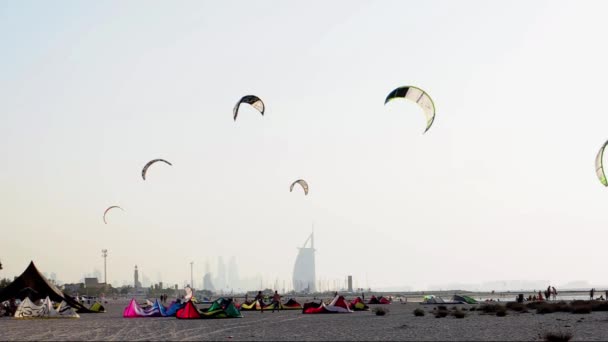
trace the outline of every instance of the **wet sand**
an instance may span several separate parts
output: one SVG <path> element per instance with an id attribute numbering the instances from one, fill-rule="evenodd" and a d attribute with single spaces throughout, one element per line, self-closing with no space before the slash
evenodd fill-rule
<path id="1" fill-rule="evenodd" d="M 436 318 L 432 315 L 433 305 L 422 305 L 417 303 L 378 305 L 391 311 L 385 316 L 377 316 L 370 311 L 347 314 L 330 314 L 304 315 L 299 311 L 263 312 L 243 312 L 244 318 L 207 320 L 179 320 L 175 318 L 140 318 L 126 319 L 121 316 L 126 303 L 111 303 L 106 306 L 108 312 L 101 314 L 84 314 L 77 319 L 17 320 L 10 318 L 0 318 L 0 340 L 219 340 L 375 340 L 449 340 L 520 341 L 541 340 L 546 332 L 571 332 L 575 340 L 608 340 L 608 312 L 595 312 L 588 314 L 557 313 L 542 315 L 534 313 L 516 313 L 510 310 L 505 318 L 482 314 L 478 311 L 468 312 L 466 318 L 458 319 L 454 317 Z M 417 308 L 422 308 L 428 313 L 422 317 L 414 317 L 413 310 Z M 457 305 L 466 308 L 472 305 Z"/>

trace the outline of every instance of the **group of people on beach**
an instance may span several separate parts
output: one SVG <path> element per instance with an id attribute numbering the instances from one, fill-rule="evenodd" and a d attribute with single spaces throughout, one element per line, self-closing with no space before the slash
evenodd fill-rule
<path id="1" fill-rule="evenodd" d="M 595 292 L 596 292 L 595 288 L 592 288 L 589 293 L 590 297 L 590 300 L 594 300 Z M 603 294 L 602 296 L 601 294 L 598 300 L 607 300 L 608 298 L 608 290 L 606 290 L 605 293 L 606 297 L 604 298 Z"/>
<path id="2" fill-rule="evenodd" d="M 160 297 L 161 304 L 162 302 L 163 304 L 167 302 L 168 295 L 166 294 L 161 294 Z"/>
<path id="3" fill-rule="evenodd" d="M 281 296 L 277 293 L 279 292 L 275 290 L 273 297 L 272 297 L 270 305 L 274 306 L 273 307 L 272 312 L 276 311 L 274 310 L 280 311 L 281 305 Z M 265 297 L 262 291 L 258 291 L 253 301 L 259 303 L 261 313 L 265 312 L 264 311 L 264 305 L 265 307 L 264 301 Z M 247 296 L 246 294 L 245 301 L 246 303 L 247 301 Z"/>

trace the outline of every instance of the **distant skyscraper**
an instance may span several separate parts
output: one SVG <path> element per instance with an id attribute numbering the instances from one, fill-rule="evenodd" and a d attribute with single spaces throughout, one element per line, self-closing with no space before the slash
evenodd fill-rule
<path id="1" fill-rule="evenodd" d="M 316 290 L 315 284 L 316 280 L 314 238 L 314 233 L 312 233 L 305 242 L 302 248 L 300 248 L 295 262 L 293 276 L 293 287 L 296 292 L 315 292 Z M 306 247 L 306 246 L 310 240 L 310 247 Z"/>
<path id="2" fill-rule="evenodd" d="M 214 291 L 215 291 L 215 289 L 212 282 L 212 278 L 210 273 L 206 273 L 203 278 L 203 290 Z"/>
<path id="3" fill-rule="evenodd" d="M 228 273 L 227 286 L 231 289 L 238 289 L 239 287 L 239 281 L 238 268 L 235 257 L 233 256 L 230 260 L 228 266 Z"/>
<path id="4" fill-rule="evenodd" d="M 209 261 L 206 261 L 205 266 L 205 273 L 203 279 L 203 290 L 214 291 L 215 291 L 212 280 L 212 275 L 210 271 Z"/>
<path id="5" fill-rule="evenodd" d="M 217 287 L 219 291 L 221 291 L 225 290 L 226 284 L 226 267 L 223 261 L 223 258 L 220 256 L 218 259 L 217 274 L 216 281 L 215 279 L 215 284 Z"/>
<path id="6" fill-rule="evenodd" d="M 136 264 L 135 266 L 134 273 L 134 288 L 137 288 L 135 289 L 141 288 L 141 282 L 139 280 L 138 268 Z"/>

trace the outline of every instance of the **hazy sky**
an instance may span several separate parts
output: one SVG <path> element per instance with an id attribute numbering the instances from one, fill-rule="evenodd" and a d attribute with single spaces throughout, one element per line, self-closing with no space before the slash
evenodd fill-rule
<path id="1" fill-rule="evenodd" d="M 41 269 L 68 283 L 103 267 L 100 249 L 108 248 L 108 279 L 118 285 L 131 277 L 135 263 L 149 279 L 181 284 L 190 277 L 190 260 L 195 262 L 195 277 L 201 280 L 206 260 L 215 267 L 218 256 L 236 257 L 241 275 L 290 280 L 298 247 L 305 241 L 314 220 L 318 277 L 338 280 L 351 273 L 359 286 L 406 286 L 417 288 L 444 283 L 470 283 L 506 279 L 547 279 L 556 284 L 577 280 L 608 284 L 605 266 L 608 190 L 601 185 L 594 172 L 594 155 L 608 136 L 608 112 L 606 105 L 608 2 L 600 1 L 242 1 L 0 1 L 0 183 L 1 277 L 18 275 L 33 259 Z M 383 106 L 385 96 L 395 87 L 416 84 L 433 96 L 437 111 L 434 125 L 424 136 L 425 117 L 415 104 L 397 101 Z M 232 121 L 232 108 L 241 95 L 258 94 L 268 106 L 264 117 L 248 106 L 242 107 L 237 122 Z M 174 165 L 153 165 L 145 182 L 139 175 L 144 164 L 153 158 L 165 158 Z M 309 181 L 311 193 L 289 192 L 289 184 L 300 177 Z M 120 204 L 126 212 L 112 211 L 105 226 L 101 218 L 105 207 Z"/>

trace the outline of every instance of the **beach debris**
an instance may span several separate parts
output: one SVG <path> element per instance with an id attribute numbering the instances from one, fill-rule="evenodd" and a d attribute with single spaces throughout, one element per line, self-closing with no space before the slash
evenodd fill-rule
<path id="1" fill-rule="evenodd" d="M 142 170 L 142 176 L 143 180 L 146 180 L 146 174 L 149 167 L 153 164 L 159 162 L 163 162 L 169 165 L 170 166 L 172 166 L 173 165 L 169 162 L 163 159 L 154 159 L 145 164 L 145 165 Z"/>
<path id="2" fill-rule="evenodd" d="M 568 332 L 558 332 L 556 333 L 548 332 L 543 335 L 544 341 L 551 342 L 567 342 L 571 340 L 573 336 L 572 333 Z"/>
<path id="3" fill-rule="evenodd" d="M 417 87 L 413 86 L 403 86 L 395 89 L 389 93 L 385 100 L 385 104 L 395 99 L 402 98 L 407 99 L 414 102 L 420 106 L 423 110 L 426 117 L 427 123 L 426 128 L 424 132 L 425 133 L 429 130 L 434 121 L 435 115 L 435 106 L 433 101 L 429 95 L 423 90 Z"/>
<path id="4" fill-rule="evenodd" d="M 110 210 L 115 209 L 119 209 L 123 211 L 125 210 L 119 206 L 114 205 L 109 207 L 104 211 L 103 218 L 104 224 L 107 224 L 106 217 L 106 215 Z"/>
<path id="5" fill-rule="evenodd" d="M 435 318 L 442 318 L 447 317 L 447 316 L 449 313 L 449 311 L 444 307 L 439 307 L 439 309 L 435 311 L 434 312 Z"/>
<path id="6" fill-rule="evenodd" d="M 291 184 L 290 188 L 290 192 L 292 192 L 295 185 L 298 184 L 303 188 L 305 195 L 309 194 L 308 193 L 309 188 L 308 184 L 305 180 L 301 179 L 298 179 Z"/>
<path id="7" fill-rule="evenodd" d="M 374 313 L 378 316 L 384 316 L 389 313 L 390 310 L 388 308 L 378 307 L 377 307 L 372 310 L 373 314 Z"/>
<path id="8" fill-rule="evenodd" d="M 418 308 L 413 311 L 414 316 L 419 317 L 425 316 L 425 311 L 422 309 Z"/>
<path id="9" fill-rule="evenodd" d="M 236 120 L 240 106 L 243 103 L 249 104 L 257 110 L 264 116 L 265 106 L 262 100 L 258 97 L 254 95 L 246 95 L 241 98 L 236 104 L 233 110 L 233 117 L 236 122 Z"/>
<path id="10" fill-rule="evenodd" d="M 456 318 L 461 319 L 467 316 L 465 312 L 458 309 L 455 309 L 452 313 L 452 315 Z"/>

